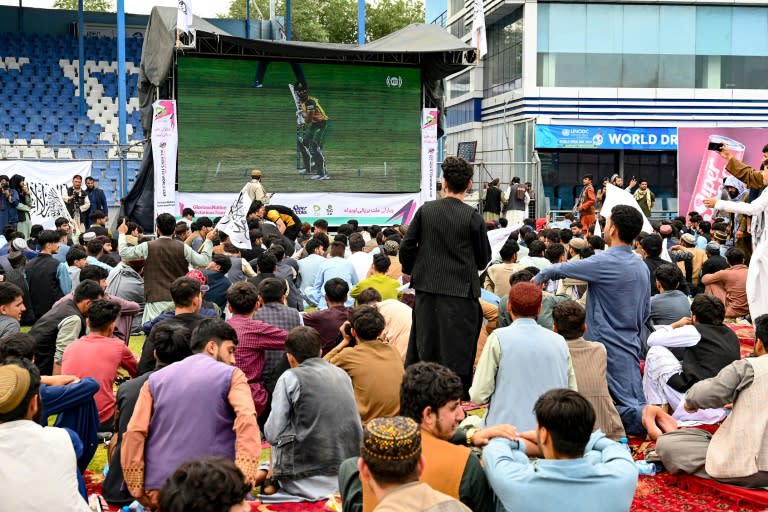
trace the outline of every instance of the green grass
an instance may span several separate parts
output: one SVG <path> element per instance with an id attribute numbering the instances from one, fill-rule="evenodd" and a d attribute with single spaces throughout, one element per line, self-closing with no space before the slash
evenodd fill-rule
<path id="1" fill-rule="evenodd" d="M 269 192 L 410 192 L 419 190 L 420 170 L 420 75 L 417 69 L 405 68 L 319 64 L 304 64 L 303 69 L 309 84 L 309 95 L 317 97 L 330 120 L 324 150 L 331 180 L 318 182 L 297 174 L 295 105 L 287 85 L 296 81 L 289 64 L 270 63 L 263 88 L 252 88 L 257 61 L 181 57 L 178 64 L 179 174 L 179 190 L 185 192 L 237 192 L 242 188 L 252 167 L 265 171 L 264 183 Z M 386 87 L 387 76 L 403 77 L 403 87 Z"/>

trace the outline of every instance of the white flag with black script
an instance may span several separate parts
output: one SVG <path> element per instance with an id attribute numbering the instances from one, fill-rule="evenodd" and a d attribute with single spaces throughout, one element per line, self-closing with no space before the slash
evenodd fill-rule
<path id="1" fill-rule="evenodd" d="M 252 247 L 250 240 L 246 216 L 250 203 L 246 191 L 248 184 L 240 191 L 234 202 L 232 203 L 216 225 L 216 229 L 229 235 L 232 244 L 241 249 L 251 249 Z"/>

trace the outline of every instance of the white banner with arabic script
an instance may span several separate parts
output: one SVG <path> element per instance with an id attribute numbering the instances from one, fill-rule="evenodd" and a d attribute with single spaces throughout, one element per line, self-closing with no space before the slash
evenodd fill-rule
<path id="1" fill-rule="evenodd" d="M 154 162 L 154 211 L 156 216 L 162 213 L 175 213 L 176 201 L 176 194 L 175 189 L 178 141 L 178 130 L 175 100 L 160 100 L 153 103 L 152 147 Z"/>
<path id="2" fill-rule="evenodd" d="M 438 152 L 437 128 L 439 111 L 436 109 L 423 109 L 422 116 L 421 168 L 421 183 L 420 204 L 436 199 L 436 176 Z"/>
<path id="3" fill-rule="evenodd" d="M 56 218 L 61 217 L 70 218 L 62 199 L 66 194 L 66 188 L 71 185 L 73 175 L 79 175 L 84 178 L 91 175 L 91 162 L 43 162 L 17 160 L 13 161 L 0 161 L 0 173 L 10 177 L 17 173 L 24 177 L 33 199 L 32 209 L 30 215 L 32 224 L 40 224 L 47 229 L 54 229 Z"/>
<path id="4" fill-rule="evenodd" d="M 376 225 L 409 224 L 418 205 L 419 193 L 399 194 L 328 193 L 274 193 L 269 204 L 280 204 L 293 209 L 303 222 L 313 223 L 317 219 L 325 219 L 332 225 L 340 225 L 351 219 L 356 219 L 363 225 Z M 178 192 L 178 205 L 174 214 L 179 218 L 183 208 L 188 207 L 194 209 L 196 217 L 205 216 L 212 218 L 224 215 L 238 195 L 230 193 L 192 193 Z"/>
<path id="5" fill-rule="evenodd" d="M 248 185 L 247 183 L 240 192 L 216 225 L 216 229 L 229 235 L 231 243 L 237 247 L 243 249 L 251 249 L 252 245 L 250 241 L 248 226 L 247 225 L 246 214 L 251 203 L 246 192 Z"/>

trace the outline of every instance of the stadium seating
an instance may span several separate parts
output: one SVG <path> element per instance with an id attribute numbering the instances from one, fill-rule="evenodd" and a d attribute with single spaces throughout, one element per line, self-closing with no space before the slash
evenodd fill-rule
<path id="1" fill-rule="evenodd" d="M 114 204 L 134 181 L 144 151 L 140 142 L 144 137 L 140 122 L 138 95 L 138 76 L 143 38 L 126 38 L 126 80 L 128 100 L 126 106 L 126 130 L 130 149 L 126 156 L 127 181 L 124 192 L 118 191 L 120 153 L 115 144 L 118 138 L 117 43 L 113 37 L 85 37 L 85 86 L 86 112 L 82 117 L 79 112 L 79 68 L 77 38 L 67 35 L 0 33 L 0 88 L 3 92 L 0 102 L 0 158 L 34 160 L 92 160 L 94 179 L 105 178 L 99 185 L 108 196 L 109 204 Z"/>

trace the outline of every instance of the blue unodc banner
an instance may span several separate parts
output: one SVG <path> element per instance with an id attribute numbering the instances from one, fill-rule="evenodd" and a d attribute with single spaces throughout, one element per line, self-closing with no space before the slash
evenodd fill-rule
<path id="1" fill-rule="evenodd" d="M 553 125 L 537 125 L 535 133 L 535 147 L 559 149 L 574 148 L 648 150 L 677 150 L 677 128 L 663 127 L 615 127 L 593 126 Z"/>

